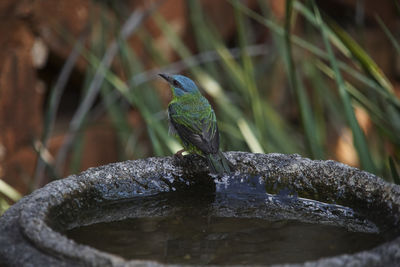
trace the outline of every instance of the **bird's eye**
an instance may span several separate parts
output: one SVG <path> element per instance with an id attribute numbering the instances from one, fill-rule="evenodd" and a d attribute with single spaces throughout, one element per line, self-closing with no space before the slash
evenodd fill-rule
<path id="1" fill-rule="evenodd" d="M 174 80 L 173 82 L 173 86 L 176 87 L 180 87 L 180 85 L 178 81 Z"/>

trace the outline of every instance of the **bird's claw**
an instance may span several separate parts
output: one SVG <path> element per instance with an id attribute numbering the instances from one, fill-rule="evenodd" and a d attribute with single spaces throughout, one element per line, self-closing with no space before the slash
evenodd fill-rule
<path id="1" fill-rule="evenodd" d="M 175 159 L 176 158 L 182 160 L 183 158 L 183 157 L 182 153 L 185 152 L 185 149 L 182 149 L 178 151 L 174 154 Z"/>

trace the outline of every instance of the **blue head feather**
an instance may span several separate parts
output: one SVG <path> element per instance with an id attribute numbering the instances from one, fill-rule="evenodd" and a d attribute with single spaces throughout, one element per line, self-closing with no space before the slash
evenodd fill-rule
<path id="1" fill-rule="evenodd" d="M 182 75 L 173 75 L 172 77 L 173 79 L 172 84 L 174 92 L 176 96 L 181 96 L 186 93 L 199 93 L 198 87 L 196 85 L 191 79 Z"/>

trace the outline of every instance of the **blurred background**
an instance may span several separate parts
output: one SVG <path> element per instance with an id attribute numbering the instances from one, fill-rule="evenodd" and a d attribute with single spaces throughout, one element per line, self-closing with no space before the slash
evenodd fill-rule
<path id="1" fill-rule="evenodd" d="M 118 161 L 148 157 L 170 155 L 179 150 L 179 145 L 168 133 L 166 109 L 171 97 L 170 87 L 157 76 L 159 72 L 184 74 L 195 80 L 216 111 L 223 149 L 267 153 L 296 153 L 312 159 L 333 159 L 375 173 L 390 182 L 399 183 L 400 141 L 400 6 L 398 0 L 322 0 L 318 1 L 248 0 L 208 0 L 122 1 L 100 0 L 1 0 L 0 8 L 0 214 L 21 197 L 53 180 L 96 166 Z"/>

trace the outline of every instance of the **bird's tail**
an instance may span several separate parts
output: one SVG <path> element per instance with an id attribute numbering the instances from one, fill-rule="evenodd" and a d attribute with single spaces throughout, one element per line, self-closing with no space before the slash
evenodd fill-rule
<path id="1" fill-rule="evenodd" d="M 219 151 L 215 154 L 210 154 L 206 155 L 206 156 L 208 163 L 209 166 L 212 173 L 216 173 L 221 174 L 226 173 L 230 173 L 233 167 L 232 165 L 226 158 L 221 151 Z"/>

